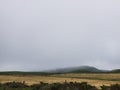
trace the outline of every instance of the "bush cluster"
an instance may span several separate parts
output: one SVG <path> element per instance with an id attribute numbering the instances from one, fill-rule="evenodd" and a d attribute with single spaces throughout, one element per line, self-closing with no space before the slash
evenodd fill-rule
<path id="1" fill-rule="evenodd" d="M 0 84 L 0 90 L 100 90 L 98 89 L 94 86 L 90 85 L 86 82 L 80 82 L 82 83 L 75 82 L 71 82 L 57 83 L 53 83 L 49 84 L 47 83 L 41 82 L 38 84 L 34 84 L 30 86 L 29 87 L 26 83 L 25 85 L 25 82 L 21 83 L 22 82 L 7 82 L 9 83 Z M 101 86 L 101 90 L 120 90 L 120 85 L 119 84 L 115 84 L 110 86 L 104 86 L 106 85 Z"/>
<path id="2" fill-rule="evenodd" d="M 75 82 L 71 82 L 67 83 L 69 82 L 59 83 L 54 83 L 50 84 L 41 82 L 40 84 L 33 85 L 30 87 L 34 89 L 32 90 L 97 90 L 97 88 L 88 84 L 85 82 L 79 83 Z"/>

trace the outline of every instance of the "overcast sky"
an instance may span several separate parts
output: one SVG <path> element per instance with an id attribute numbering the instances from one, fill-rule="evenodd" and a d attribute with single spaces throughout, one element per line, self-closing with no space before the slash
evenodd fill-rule
<path id="1" fill-rule="evenodd" d="M 11 70 L 44 70 L 65 67 L 78 66 L 85 65 L 94 66 L 101 69 L 111 69 L 120 68 L 120 0 L 0 0 L 0 71 Z"/>

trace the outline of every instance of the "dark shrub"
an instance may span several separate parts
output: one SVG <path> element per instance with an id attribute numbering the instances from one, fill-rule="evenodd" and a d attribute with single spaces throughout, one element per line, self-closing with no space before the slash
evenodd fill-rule
<path id="1" fill-rule="evenodd" d="M 119 84 L 115 84 L 110 86 L 110 90 L 120 90 L 120 85 Z"/>
<path id="2" fill-rule="evenodd" d="M 48 84 L 48 83 L 41 82 L 38 84 L 34 84 L 30 86 L 27 86 L 24 81 L 23 83 L 17 82 L 7 82 L 9 83 L 1 84 L 0 85 L 0 90 L 100 90 L 98 89 L 94 86 L 90 85 L 86 82 L 76 83 L 78 82 L 71 82 L 57 83 Z M 101 86 L 101 90 L 120 90 L 120 85 L 119 84 L 115 84 L 110 86 L 104 86 L 106 85 Z"/>
<path id="3" fill-rule="evenodd" d="M 101 85 L 101 89 L 104 90 L 110 90 L 110 87 L 108 86 L 103 85 L 102 87 Z"/>
<path id="4" fill-rule="evenodd" d="M 10 82 L 3 84 L 4 87 L 17 88 L 22 88 L 29 87 L 23 83 L 19 82 Z"/>

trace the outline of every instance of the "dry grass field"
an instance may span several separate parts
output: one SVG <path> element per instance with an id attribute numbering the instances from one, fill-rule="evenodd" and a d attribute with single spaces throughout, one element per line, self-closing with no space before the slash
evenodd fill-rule
<path id="1" fill-rule="evenodd" d="M 18 75 L 0 75 L 0 83 L 10 82 L 15 81 L 22 82 L 24 81 L 29 85 L 33 84 L 38 83 L 41 81 L 49 83 L 57 82 L 61 82 L 61 83 L 66 81 L 68 82 L 72 82 L 70 81 L 75 82 L 87 82 L 92 85 L 94 85 L 98 87 L 102 86 L 103 85 L 117 84 L 116 83 L 120 84 L 120 74 L 58 74 L 56 75 L 43 76 L 29 75 L 24 75 L 26 76 Z"/>

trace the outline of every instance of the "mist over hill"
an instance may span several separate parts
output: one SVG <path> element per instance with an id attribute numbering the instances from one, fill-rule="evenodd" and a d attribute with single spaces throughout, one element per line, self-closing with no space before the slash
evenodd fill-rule
<path id="1" fill-rule="evenodd" d="M 46 72 L 55 73 L 95 73 L 106 72 L 107 71 L 108 73 L 108 70 L 101 70 L 95 67 L 89 66 L 76 66 L 78 67 L 73 67 L 61 68 L 53 70 L 49 70 Z"/>
<path id="2" fill-rule="evenodd" d="M 39 71 L 6 71 L 2 72 L 4 71 L 0 72 L 0 75 L 45 75 L 56 74 L 71 73 L 120 73 L 120 69 L 108 70 L 102 70 L 92 66 L 75 66 L 77 67 L 72 67 L 60 68 L 51 70 Z"/>

